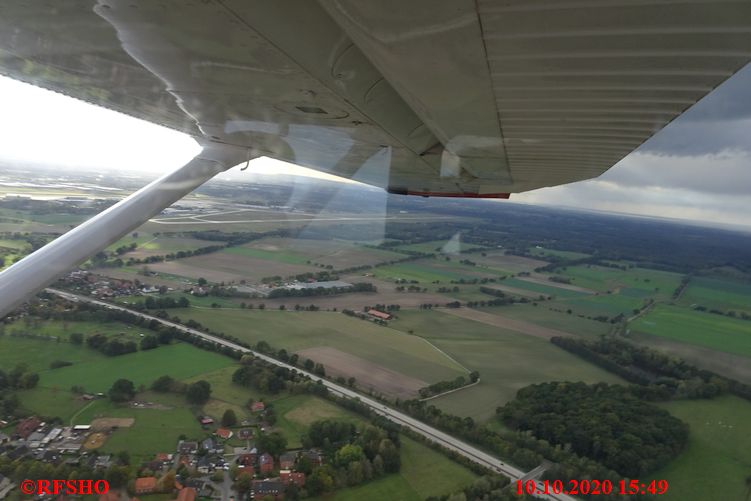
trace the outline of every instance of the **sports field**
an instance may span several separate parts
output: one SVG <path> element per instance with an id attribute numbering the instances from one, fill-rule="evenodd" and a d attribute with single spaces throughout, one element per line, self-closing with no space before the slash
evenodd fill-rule
<path id="1" fill-rule="evenodd" d="M 679 341 L 706 347 L 719 351 L 751 357 L 751 321 L 735 319 L 724 316 L 693 310 L 683 307 L 664 305 L 658 305 L 651 312 L 635 321 L 630 326 L 632 330 L 643 333 L 670 338 Z"/>
<path id="2" fill-rule="evenodd" d="M 682 400 L 658 404 L 676 417 L 689 424 L 690 430 L 688 447 L 680 456 L 663 469 L 653 475 L 653 479 L 666 479 L 669 483 L 669 492 L 659 497 L 668 501 L 693 499 L 700 500 L 748 500 L 748 486 L 745 479 L 751 474 L 751 434 L 749 428 L 751 421 L 751 403 L 733 396 L 724 396 L 711 400 Z"/>

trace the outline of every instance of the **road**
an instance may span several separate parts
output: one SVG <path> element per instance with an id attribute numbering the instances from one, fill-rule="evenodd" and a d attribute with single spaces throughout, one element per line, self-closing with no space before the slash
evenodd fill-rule
<path id="1" fill-rule="evenodd" d="M 48 288 L 46 292 L 54 294 L 74 302 L 83 301 L 107 308 L 127 312 L 149 320 L 153 320 L 214 343 L 244 353 L 249 353 L 272 364 L 289 369 L 308 376 L 311 380 L 322 383 L 335 395 L 359 400 L 373 411 L 402 426 L 409 429 L 446 448 L 457 452 L 470 460 L 491 470 L 509 477 L 512 482 L 524 478 L 528 473 L 508 464 L 481 450 L 386 405 L 380 402 L 333 382 L 276 359 L 221 338 L 173 322 L 117 305 L 64 291 Z M 560 501 L 575 501 L 572 496 L 554 494 L 556 495 L 540 495 L 539 498 Z M 543 489 L 542 484 L 538 482 L 538 489 Z"/>

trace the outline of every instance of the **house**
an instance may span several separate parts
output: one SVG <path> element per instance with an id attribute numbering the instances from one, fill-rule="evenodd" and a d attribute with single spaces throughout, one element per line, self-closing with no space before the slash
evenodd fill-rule
<path id="1" fill-rule="evenodd" d="M 189 487 L 183 487 L 178 493 L 177 497 L 175 501 L 195 501 L 197 494 L 196 489 Z"/>
<path id="2" fill-rule="evenodd" d="M 198 451 L 198 446 L 197 442 L 193 441 L 187 441 L 181 440 L 178 444 L 178 452 L 183 455 L 196 454 Z"/>
<path id="3" fill-rule="evenodd" d="M 111 463 L 111 456 L 109 455 L 103 455 L 97 457 L 93 465 L 95 469 L 106 469 L 110 467 Z"/>
<path id="4" fill-rule="evenodd" d="M 21 421 L 17 426 L 15 432 L 21 438 L 25 439 L 31 435 L 42 423 L 36 416 L 32 416 Z"/>
<path id="5" fill-rule="evenodd" d="M 218 428 L 215 432 L 215 433 L 218 437 L 223 439 L 226 440 L 232 437 L 233 436 L 233 432 L 229 429 L 225 428 Z"/>
<path id="6" fill-rule="evenodd" d="M 198 459 L 196 466 L 197 471 L 203 474 L 207 474 L 212 472 L 214 468 L 208 455 L 204 455 Z"/>
<path id="7" fill-rule="evenodd" d="M 279 500 L 286 490 L 286 485 L 278 479 L 267 479 L 265 480 L 255 480 L 252 482 L 251 493 L 251 499 L 260 499 L 270 495 Z"/>
<path id="8" fill-rule="evenodd" d="M 323 456 L 321 452 L 317 450 L 311 449 L 311 450 L 303 452 L 303 455 L 309 459 L 314 466 L 321 466 L 323 463 Z"/>
<path id="9" fill-rule="evenodd" d="M 108 491 L 103 494 L 102 493 L 99 497 L 99 501 L 120 501 L 120 493 L 113 490 L 111 491 Z"/>
<path id="10" fill-rule="evenodd" d="M 392 315 L 374 309 L 370 309 L 366 312 L 371 316 L 381 320 L 390 320 L 392 319 Z"/>
<path id="11" fill-rule="evenodd" d="M 280 469 L 284 470 L 288 470 L 292 469 L 296 461 L 296 454 L 292 453 L 284 453 L 279 456 Z"/>
<path id="12" fill-rule="evenodd" d="M 238 437 L 243 440 L 247 440 L 252 438 L 253 434 L 251 429 L 244 428 L 238 431 Z"/>
<path id="13" fill-rule="evenodd" d="M 201 449 L 202 449 L 210 453 L 216 452 L 220 448 L 223 452 L 223 447 L 219 446 L 213 438 L 209 437 L 201 442 Z"/>
<path id="14" fill-rule="evenodd" d="M 259 461 L 259 468 L 261 474 L 268 474 L 272 472 L 274 468 L 274 459 L 269 453 L 265 453 L 260 456 Z"/>
<path id="15" fill-rule="evenodd" d="M 236 462 L 240 466 L 247 467 L 251 467 L 255 462 L 255 455 L 249 454 L 242 454 L 237 457 Z"/>
<path id="16" fill-rule="evenodd" d="M 288 485 L 290 484 L 294 484 L 299 487 L 303 487 L 305 483 L 306 478 L 305 473 L 299 472 L 292 472 L 288 470 L 280 470 L 280 478 L 283 483 Z"/>
<path id="17" fill-rule="evenodd" d="M 199 420 L 200 424 L 205 426 L 213 424 L 214 422 L 213 418 L 204 415 L 204 416 L 199 417 Z"/>
<path id="18" fill-rule="evenodd" d="M 153 477 L 140 477 L 135 480 L 134 489 L 135 493 L 139 495 L 148 494 L 155 492 L 157 485 L 157 478 Z"/>
<path id="19" fill-rule="evenodd" d="M 10 442 L 10 437 L 6 434 L 2 432 L 0 432 L 0 445 Z"/>
<path id="20" fill-rule="evenodd" d="M 251 404 L 251 411 L 254 412 L 261 412 L 265 410 L 265 406 L 264 402 L 260 401 L 256 401 Z"/>

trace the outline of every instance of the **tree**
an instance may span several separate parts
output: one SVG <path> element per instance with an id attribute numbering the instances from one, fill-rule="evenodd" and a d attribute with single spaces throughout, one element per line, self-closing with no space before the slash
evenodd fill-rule
<path id="1" fill-rule="evenodd" d="M 198 280 L 198 284 L 199 286 L 203 286 L 207 284 L 207 280 L 205 278 L 201 277 L 199 277 Z"/>
<path id="2" fill-rule="evenodd" d="M 477 371 L 472 371 L 469 375 L 470 382 L 473 383 L 477 382 L 479 379 L 479 372 Z"/>
<path id="3" fill-rule="evenodd" d="M 144 351 L 156 348 L 160 345 L 157 336 L 150 334 L 141 339 L 140 346 L 140 350 Z"/>
<path id="4" fill-rule="evenodd" d="M 175 381 L 171 376 L 167 375 L 163 375 L 154 381 L 151 386 L 151 389 L 158 392 L 168 392 L 172 390 L 174 385 Z"/>
<path id="5" fill-rule="evenodd" d="M 234 488 L 239 493 L 243 495 L 249 492 L 252 486 L 253 477 L 247 472 L 243 472 L 238 475 L 236 480 L 234 484 Z"/>
<path id="6" fill-rule="evenodd" d="M 338 467 L 345 467 L 354 462 L 358 462 L 364 458 L 363 449 L 358 445 L 350 444 L 346 444 L 335 453 L 335 462 Z"/>
<path id="7" fill-rule="evenodd" d="M 209 400 L 211 393 L 211 384 L 204 380 L 201 380 L 189 385 L 186 393 L 186 397 L 190 404 L 201 405 L 205 403 Z"/>
<path id="8" fill-rule="evenodd" d="M 76 333 L 78 332 L 74 333 L 71 333 L 70 337 L 69 338 L 71 343 L 74 344 L 79 345 L 83 343 L 84 337 L 82 333 Z"/>
<path id="9" fill-rule="evenodd" d="M 256 445 L 259 451 L 267 452 L 273 456 L 277 456 L 285 451 L 287 447 L 287 440 L 285 436 L 277 432 L 266 434 L 261 434 L 256 441 Z"/>
<path id="10" fill-rule="evenodd" d="M 125 379 L 118 379 L 111 387 L 108 393 L 110 399 L 114 402 L 125 402 L 134 398 L 136 393 L 134 384 L 132 381 Z"/>
<path id="11" fill-rule="evenodd" d="M 235 412 L 231 409 L 226 409 L 221 419 L 222 426 L 231 427 L 237 424 L 237 417 Z"/>

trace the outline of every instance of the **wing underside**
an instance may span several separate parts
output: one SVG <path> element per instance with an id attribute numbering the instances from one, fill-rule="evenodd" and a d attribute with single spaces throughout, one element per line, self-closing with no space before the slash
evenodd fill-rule
<path id="1" fill-rule="evenodd" d="M 206 142 L 244 147 L 251 156 L 265 155 L 386 188 L 395 193 L 454 196 L 497 196 L 597 177 L 751 60 L 751 2 L 716 0 L 659 1 L 655 0 L 410 0 L 320 0 L 166 0 L 34 1 L 8 0 L 0 4 L 0 73 L 5 75 L 184 132 Z"/>

